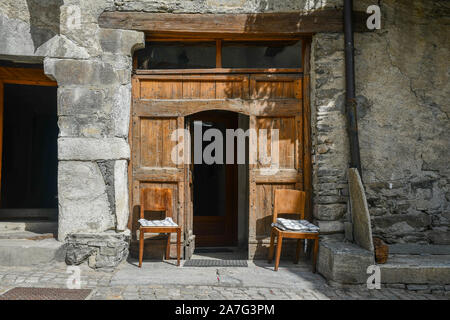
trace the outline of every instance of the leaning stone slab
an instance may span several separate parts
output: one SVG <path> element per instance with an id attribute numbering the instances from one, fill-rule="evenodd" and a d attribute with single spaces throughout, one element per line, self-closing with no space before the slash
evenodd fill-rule
<path id="1" fill-rule="evenodd" d="M 351 243 L 335 242 L 328 241 L 330 242 L 320 241 L 318 264 L 318 272 L 322 274 L 327 279 L 340 284 L 361 284 L 366 283 L 368 276 L 366 272 L 368 266 L 375 264 L 373 253 L 367 250 L 363 249 L 356 245 Z"/>
<path id="2" fill-rule="evenodd" d="M 128 143 L 123 138 L 70 138 L 67 137 L 58 139 L 58 160 L 79 160 L 84 161 L 105 160 L 128 159 L 130 158 L 130 149 Z"/>
<path id="3" fill-rule="evenodd" d="M 357 169 L 351 167 L 348 171 L 348 176 L 350 197 L 353 227 L 353 237 L 356 243 L 364 249 L 374 252 L 374 248 L 372 236 L 372 231 L 369 211 L 363 185 Z"/>

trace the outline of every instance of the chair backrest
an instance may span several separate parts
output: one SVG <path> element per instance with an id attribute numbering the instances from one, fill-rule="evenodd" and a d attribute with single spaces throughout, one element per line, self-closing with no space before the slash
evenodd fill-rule
<path id="1" fill-rule="evenodd" d="M 161 211 L 165 212 L 165 217 L 172 217 L 173 213 L 172 204 L 172 190 L 168 188 L 142 188 L 140 192 L 140 218 L 143 219 L 145 211 Z"/>
<path id="2" fill-rule="evenodd" d="M 275 192 L 275 199 L 273 217 L 273 222 L 275 223 L 277 219 L 278 214 L 296 214 L 300 216 L 300 219 L 304 219 L 305 203 L 305 192 L 296 190 L 284 189 L 276 189 Z"/>

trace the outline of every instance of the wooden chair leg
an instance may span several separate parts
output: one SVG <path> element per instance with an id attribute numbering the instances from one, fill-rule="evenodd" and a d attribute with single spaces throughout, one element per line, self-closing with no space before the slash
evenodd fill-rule
<path id="1" fill-rule="evenodd" d="M 139 268 L 143 267 L 142 266 L 143 255 L 144 243 L 144 233 L 141 229 L 140 231 L 139 240 Z"/>
<path id="2" fill-rule="evenodd" d="M 282 244 L 283 237 L 281 233 L 279 233 L 277 239 L 277 245 L 275 261 L 275 266 L 274 270 L 277 271 L 278 269 L 280 259 Z"/>
<path id="3" fill-rule="evenodd" d="M 166 260 L 170 260 L 170 247 L 171 233 L 168 233 L 167 241 L 166 246 L 166 251 L 165 256 Z"/>
<path id="4" fill-rule="evenodd" d="M 317 259 L 319 244 L 319 238 L 317 237 L 314 241 L 313 258 L 313 273 L 316 273 L 316 267 Z"/>
<path id="5" fill-rule="evenodd" d="M 180 262 L 181 248 L 181 229 L 178 229 L 177 232 L 177 266 L 180 266 Z"/>
<path id="6" fill-rule="evenodd" d="M 274 246 L 275 234 L 274 230 L 272 228 L 271 235 L 270 244 L 268 258 L 268 263 L 271 263 L 273 259 L 274 250 Z"/>
<path id="7" fill-rule="evenodd" d="M 296 254 L 294 262 L 296 264 L 298 264 L 300 256 L 303 252 L 303 243 L 302 239 L 298 239 L 297 242 Z"/>

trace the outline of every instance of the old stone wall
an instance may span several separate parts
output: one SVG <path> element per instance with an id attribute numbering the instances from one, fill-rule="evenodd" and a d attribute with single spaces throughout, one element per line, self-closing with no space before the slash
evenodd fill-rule
<path id="1" fill-rule="evenodd" d="M 58 125 L 60 130 L 58 141 L 58 196 L 59 206 L 58 239 L 70 243 L 69 255 L 74 256 L 87 252 L 91 255 L 90 264 L 96 268 L 113 266 L 126 256 L 129 238 L 127 234 L 128 211 L 127 165 L 130 155 L 128 136 L 131 96 L 131 58 L 134 50 L 145 45 L 143 33 L 133 31 L 100 29 L 97 24 L 98 16 L 113 2 L 107 1 L 18 0 L 14 1 L 1 1 L 0 6 L 0 58 L 21 62 L 44 62 L 44 72 L 58 83 Z M 115 241 L 110 240 L 103 246 L 93 243 L 92 238 L 102 238 L 105 232 L 113 232 Z M 78 263 L 73 259 L 69 258 L 67 263 Z"/>
<path id="2" fill-rule="evenodd" d="M 450 3 L 446 1 L 383 1 L 381 2 L 382 18 L 382 29 L 373 33 L 355 34 L 356 56 L 356 79 L 359 104 L 359 124 L 363 177 L 372 221 L 373 233 L 390 243 L 407 242 L 450 244 L 450 168 L 449 164 L 450 134 L 449 114 L 450 110 L 449 59 L 450 46 L 449 31 Z M 371 1 L 358 2 L 357 8 L 364 9 Z"/>
<path id="3" fill-rule="evenodd" d="M 355 34 L 356 75 L 359 131 L 363 176 L 372 221 L 373 233 L 390 243 L 405 242 L 448 244 L 450 240 L 449 148 L 450 144 L 449 105 L 450 87 L 448 83 L 449 37 L 448 20 L 450 7 L 447 1 L 406 1 L 380 1 L 382 16 L 382 29 L 375 32 Z M 344 40 L 342 34 L 319 34 L 313 37 L 311 86 L 314 162 L 313 166 L 314 216 L 324 232 L 337 235 L 343 232 L 346 218 L 348 195 L 346 168 L 348 164 L 348 143 L 345 130 Z M 374 1 L 359 1 L 355 3 L 355 10 L 365 11 Z"/>

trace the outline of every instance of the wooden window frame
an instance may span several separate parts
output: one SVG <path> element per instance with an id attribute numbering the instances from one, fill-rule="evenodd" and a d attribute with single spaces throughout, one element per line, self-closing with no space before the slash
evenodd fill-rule
<path id="1" fill-rule="evenodd" d="M 173 38 L 155 35 L 146 37 L 146 42 L 216 42 L 216 64 L 215 68 L 197 69 L 138 69 L 137 58 L 135 54 L 133 57 L 133 74 L 139 75 L 166 74 L 223 74 L 246 73 L 303 73 L 305 60 L 304 58 L 305 50 L 305 44 L 311 41 L 309 37 L 277 38 L 263 38 L 263 37 L 247 39 L 227 37 L 229 38 L 185 38 L 179 37 Z M 301 54 L 302 63 L 300 68 L 222 68 L 222 41 L 233 41 L 248 42 L 265 41 L 263 40 L 282 41 L 302 41 Z"/>

